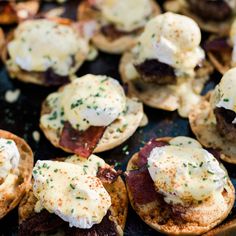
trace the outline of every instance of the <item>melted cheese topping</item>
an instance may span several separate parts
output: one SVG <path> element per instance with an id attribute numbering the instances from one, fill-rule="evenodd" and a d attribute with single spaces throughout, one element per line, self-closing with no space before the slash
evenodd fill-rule
<path id="1" fill-rule="evenodd" d="M 214 91 L 214 93 L 213 106 L 220 107 L 236 112 L 236 89 L 235 91 L 236 85 L 236 68 L 232 68 L 234 69 L 231 69 L 225 73 L 220 82 L 216 87 Z M 235 118 L 232 123 L 236 123 L 236 118 Z"/>
<path id="2" fill-rule="evenodd" d="M 101 181 L 96 176 L 97 171 L 100 166 L 104 165 L 104 161 L 97 157 L 94 159 L 90 157 L 87 161 L 75 156 L 73 156 L 66 161 L 68 162 L 48 161 L 37 161 L 33 171 L 34 182 L 33 191 L 38 201 L 35 207 L 35 211 L 38 212 L 44 208 L 50 212 L 55 214 L 62 218 L 64 221 L 69 222 L 70 227 L 86 228 L 90 228 L 95 224 L 99 224 L 107 212 L 111 205 L 111 200 L 110 196 L 103 186 Z"/>
<path id="3" fill-rule="evenodd" d="M 10 65 L 12 64 L 19 67 L 24 70 L 38 72 L 43 72 L 50 68 L 58 75 L 65 76 L 76 71 L 78 62 L 82 59 L 77 55 L 80 53 L 86 57 L 89 52 L 89 46 L 86 40 L 80 37 L 78 33 L 71 26 L 63 25 L 57 23 L 46 19 L 39 19 L 37 20 L 29 20 L 20 24 L 14 33 L 14 38 L 8 45 L 8 52 L 10 56 L 8 63 Z"/>
<path id="4" fill-rule="evenodd" d="M 47 99 L 49 106 L 53 108 L 52 113 L 41 116 L 41 123 L 46 127 L 59 128 L 66 119 L 74 128 L 80 130 L 85 130 L 91 126 L 107 126 L 120 116 L 120 114 L 126 109 L 126 97 L 123 89 L 117 81 L 109 77 L 103 76 L 87 75 L 80 78 L 76 79 L 71 83 L 69 85 L 65 86 L 63 91 L 51 94 Z"/>
<path id="5" fill-rule="evenodd" d="M 98 7 L 99 7 L 102 13 L 102 16 L 109 22 L 115 25 L 120 30 L 129 32 L 144 26 L 148 18 L 151 14 L 152 10 L 152 8 L 150 0 L 103 0 L 102 3 L 98 3 Z"/>
<path id="6" fill-rule="evenodd" d="M 1 138 L 0 139 L 0 180 L 5 180 L 9 174 L 12 174 L 17 168 L 19 164 L 20 156 L 20 154 L 16 145 L 14 141 L 12 140 Z"/>
<path id="7" fill-rule="evenodd" d="M 143 33 L 140 37 L 136 46 L 133 50 L 133 52 L 135 55 L 136 59 L 135 63 L 141 63 L 148 59 L 158 59 L 160 62 L 165 63 L 173 67 L 177 76 L 186 75 L 194 75 L 194 69 L 205 57 L 204 51 L 199 47 L 201 39 L 201 34 L 200 30 L 198 26 L 192 19 L 185 16 L 172 13 L 169 12 L 164 14 L 157 16 L 148 22 Z"/>
<path id="8" fill-rule="evenodd" d="M 222 191 L 226 182 L 227 173 L 219 164 L 212 154 L 200 147 L 200 144 L 187 137 L 178 137 L 171 141 L 170 146 L 166 146 L 155 148 L 153 149 L 148 158 L 148 168 L 150 175 L 154 182 L 156 190 L 160 193 L 164 195 L 164 199 L 167 203 L 176 204 L 189 204 L 187 203 L 202 201 L 212 196 L 217 192 Z"/>

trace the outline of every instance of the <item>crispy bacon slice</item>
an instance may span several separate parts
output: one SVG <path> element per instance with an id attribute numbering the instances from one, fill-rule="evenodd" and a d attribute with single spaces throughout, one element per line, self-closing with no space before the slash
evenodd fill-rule
<path id="1" fill-rule="evenodd" d="M 121 174 L 121 171 L 117 171 L 111 167 L 109 166 L 105 167 L 100 167 L 98 170 L 97 177 L 103 182 L 101 183 L 106 183 L 110 184 L 115 182 L 120 174 Z"/>
<path id="2" fill-rule="evenodd" d="M 144 167 L 138 170 L 133 170 L 126 173 L 126 182 L 129 189 L 132 193 L 133 199 L 135 203 L 142 204 L 146 204 L 156 200 L 158 197 L 158 193 L 155 191 L 154 184 L 153 180 L 152 180 L 148 171 L 147 167 Z"/>
<path id="3" fill-rule="evenodd" d="M 206 42 L 205 41 L 204 48 L 207 52 L 219 52 L 232 51 L 232 48 L 227 41 L 227 38 L 221 37 L 222 38 L 217 38 L 210 40 Z"/>
<path id="4" fill-rule="evenodd" d="M 110 216 L 111 214 L 109 210 L 106 215 L 103 219 L 101 223 L 99 224 L 94 225 L 91 229 L 82 229 L 76 228 L 74 227 L 70 228 L 67 222 L 63 221 L 61 218 L 54 214 L 52 214 L 45 210 L 44 210 L 39 213 L 34 214 L 31 218 L 29 218 L 22 223 L 21 223 L 19 227 L 18 234 L 20 236 L 33 236 L 38 235 L 41 233 L 51 233 L 55 232 L 59 229 L 60 229 L 65 232 L 65 235 L 76 236 L 100 236 L 107 235 L 116 236 L 117 234 L 116 226 L 114 222 L 110 220 Z"/>
<path id="5" fill-rule="evenodd" d="M 138 160 L 133 164 L 138 165 L 136 166 L 140 168 L 147 164 L 147 159 L 151 152 L 155 147 L 160 147 L 164 146 L 169 145 L 169 143 L 164 141 L 158 141 L 154 139 L 151 140 L 139 151 L 138 156 Z"/>
<path id="6" fill-rule="evenodd" d="M 92 153 L 99 141 L 105 131 L 106 127 L 98 127 L 92 126 L 87 129 L 87 130 L 83 131 L 79 131 L 74 129 L 69 122 L 65 122 L 64 125 L 61 135 L 59 143 L 61 146 L 72 151 L 76 154 L 81 156 L 85 158 L 88 158 Z"/>

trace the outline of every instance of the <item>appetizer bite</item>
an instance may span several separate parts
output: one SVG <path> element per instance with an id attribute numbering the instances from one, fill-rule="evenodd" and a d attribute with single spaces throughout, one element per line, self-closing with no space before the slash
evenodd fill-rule
<path id="1" fill-rule="evenodd" d="M 33 154 L 31 149 L 25 141 L 17 136 L 9 132 L 0 129 L 0 220 L 13 209 L 17 206 L 25 193 L 28 189 L 30 185 L 31 179 L 31 174 L 33 167 Z"/>
<path id="2" fill-rule="evenodd" d="M 126 181 L 128 194 L 131 204 L 134 209 L 144 222 L 154 229 L 165 234 L 176 235 L 198 235 L 203 234 L 222 222 L 229 214 L 233 206 L 235 198 L 235 191 L 226 170 L 217 158 L 219 154 L 214 150 L 206 150 L 196 140 L 186 137 L 177 137 L 173 138 L 166 138 L 154 139 L 149 142 L 137 153 L 133 155 L 128 164 L 126 175 Z"/>
<path id="3" fill-rule="evenodd" d="M 84 20 L 91 20 L 97 22 L 97 33 L 93 36 L 92 41 L 97 48 L 103 51 L 110 53 L 119 54 L 131 48 L 134 44 L 138 35 L 143 31 L 143 28 L 148 20 L 157 15 L 160 14 L 161 11 L 156 1 L 152 0 L 85 0 L 78 6 L 78 19 L 83 21 Z"/>
<path id="4" fill-rule="evenodd" d="M 203 50 L 199 45 L 201 40 L 201 33 L 197 24 L 191 19 L 185 16 L 180 15 L 169 12 L 155 17 L 146 24 L 145 29 L 135 46 L 131 51 L 124 53 L 120 63 L 120 72 L 123 82 L 128 84 L 129 92 L 134 94 L 139 97 L 142 102 L 149 106 L 166 110 L 171 111 L 178 109 L 179 114 L 186 118 L 191 107 L 199 101 L 200 97 L 199 95 L 212 70 L 212 68 L 205 58 L 205 54 Z"/>
<path id="5" fill-rule="evenodd" d="M 48 235 L 78 235 L 123 235 L 126 220 L 128 205 L 128 200 L 125 185 L 118 173 L 110 166 L 97 156 L 92 155 L 87 159 L 74 155 L 67 158 L 59 158 L 54 161 L 37 161 L 33 171 L 33 186 L 21 203 L 19 209 L 19 216 L 20 220 L 19 231 L 20 236 Z"/>
<path id="6" fill-rule="evenodd" d="M 64 84 L 70 81 L 70 77 L 75 73 L 86 59 L 90 59 L 91 53 L 88 37 L 79 27 L 68 19 L 54 18 L 50 18 L 48 19 L 42 19 L 28 20 L 21 23 L 10 37 L 8 40 L 7 46 L 3 56 L 6 64 L 7 69 L 11 77 L 20 80 L 24 82 L 47 86 Z"/>
<path id="7" fill-rule="evenodd" d="M 219 72 L 223 74 L 233 67 L 236 67 L 236 19 L 231 26 L 231 28 L 230 32 L 227 37 L 211 36 L 204 46 L 210 60 L 214 66 Z"/>
<path id="8" fill-rule="evenodd" d="M 16 23 L 17 23 L 22 20 L 24 20 L 32 17 L 35 16 L 39 9 L 39 2 L 38 0 L 26 1 L 18 1 L 14 0 L 8 1 L 10 0 L 6 1 L 0 1 L 0 24 L 5 25 Z"/>
<path id="9" fill-rule="evenodd" d="M 86 158 L 92 153 L 105 151 L 113 148 L 121 144 L 131 136 L 132 136 L 141 123 L 144 114 L 142 104 L 135 98 L 126 97 L 123 89 L 119 83 L 115 79 L 105 76 L 98 76 L 89 74 L 82 77 L 74 79 L 71 83 L 59 89 L 58 92 L 53 93 L 48 96 L 42 106 L 40 122 L 40 126 L 45 135 L 52 144 L 68 152 L 75 153 Z"/>
<path id="10" fill-rule="evenodd" d="M 221 150 L 221 154 L 220 157 L 225 161 L 236 164 L 236 129 L 235 125 L 236 121 L 236 96 L 236 67 L 226 72 L 219 83 L 212 92 L 210 92 L 204 97 L 202 99 L 198 105 L 196 105 L 189 115 L 189 121 L 193 132 L 202 145 L 213 148 Z"/>
<path id="11" fill-rule="evenodd" d="M 207 32 L 215 33 L 219 35 L 227 35 L 229 32 L 231 23 L 233 21 L 236 10 L 236 0 L 216 0 L 212 1 L 206 0 L 167 0 L 164 4 L 165 10 L 180 13 L 188 16 L 195 20 L 199 25 L 201 29 Z"/>

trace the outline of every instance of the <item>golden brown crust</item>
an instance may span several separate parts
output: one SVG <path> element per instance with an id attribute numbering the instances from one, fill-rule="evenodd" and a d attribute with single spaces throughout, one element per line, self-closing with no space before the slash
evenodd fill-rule
<path id="1" fill-rule="evenodd" d="M 227 222 L 212 230 L 211 230 L 205 234 L 203 235 L 206 236 L 221 236 L 234 235 L 236 231 L 236 219 L 232 219 L 234 220 L 227 221 Z"/>
<path id="2" fill-rule="evenodd" d="M 143 82 L 142 80 L 137 77 L 136 79 L 129 79 L 127 75 L 126 69 L 132 62 L 133 57 L 131 52 L 127 52 L 123 54 L 120 62 L 119 69 L 122 81 L 128 85 L 128 90 L 130 94 L 136 96 L 145 104 L 151 107 L 165 110 L 169 111 L 173 111 L 178 109 L 178 112 L 182 107 L 182 102 L 180 96 L 181 96 L 179 92 L 182 86 L 178 84 L 176 85 L 167 85 L 161 86 L 156 84 Z M 204 85 L 213 69 L 211 65 L 206 61 L 205 67 L 201 69 L 201 72 L 199 78 L 190 78 L 181 84 L 185 83 L 186 85 L 189 84 L 197 95 L 202 91 Z M 179 112 L 182 117 L 183 115 Z"/>
<path id="3" fill-rule="evenodd" d="M 0 24 L 3 25 L 7 25 L 16 23 L 23 19 L 34 16 L 38 12 L 39 8 L 39 3 L 41 3 L 37 0 L 27 1 L 18 3 L 17 4 L 15 0 L 11 1 L 9 1 L 9 5 L 12 10 L 10 11 L 2 11 L 0 14 Z M 21 11 L 24 11 L 22 15 Z M 28 13 L 25 15 L 26 11 Z"/>
<path id="4" fill-rule="evenodd" d="M 7 213 L 16 207 L 25 193 L 26 192 L 27 192 L 30 186 L 31 176 L 32 171 L 33 167 L 33 154 L 31 149 L 25 141 L 19 137 L 7 131 L 1 130 L 0 131 L 0 137 L 13 140 L 16 144 L 20 154 L 19 170 L 19 174 L 17 182 L 15 186 L 8 186 L 12 188 L 11 192 L 3 193 L 2 192 L 2 197 L 0 201 L 0 219 L 4 217 Z"/>
<path id="5" fill-rule="evenodd" d="M 92 41 L 95 46 L 102 51 L 114 54 L 120 54 L 125 51 L 129 49 L 135 44 L 137 36 L 137 33 L 131 33 L 127 35 L 122 36 L 115 40 L 110 40 L 99 31 L 93 36 Z M 101 15 L 97 10 L 93 10 L 90 6 L 88 2 L 89 1 L 83 1 L 79 6 L 77 12 L 77 17 L 79 21 L 95 20 L 96 22 L 100 17 L 101 19 Z M 155 16 L 161 13 L 161 10 L 159 6 L 155 1 L 151 0 L 152 8 L 152 16 Z M 141 30 L 140 30 L 139 34 L 143 31 Z"/>
<path id="6" fill-rule="evenodd" d="M 227 162 L 231 163 L 236 164 L 236 142 L 231 142 L 227 140 L 219 134 L 218 129 L 217 131 L 216 123 L 211 121 L 210 118 L 212 115 L 212 110 L 210 102 L 211 94 L 212 93 L 208 93 L 205 97 L 203 97 L 200 103 L 190 112 L 189 116 L 189 120 L 191 128 L 193 132 L 196 136 L 200 143 L 206 147 L 209 147 L 222 150 L 221 151 L 221 159 Z"/>
<path id="7" fill-rule="evenodd" d="M 166 0 L 164 4 L 164 9 L 167 11 L 169 11 L 183 14 L 189 17 L 190 17 L 198 23 L 201 29 L 207 32 L 214 33 L 220 35 L 228 35 L 233 19 L 233 17 L 224 21 L 219 22 L 209 21 L 205 21 L 203 20 L 195 14 L 191 12 L 186 1 L 187 0 Z"/>
<path id="8" fill-rule="evenodd" d="M 112 204 L 109 210 L 111 211 L 111 218 L 115 223 L 117 227 L 117 229 L 120 235 L 122 235 L 124 230 L 127 216 L 128 208 L 128 198 L 126 188 L 124 183 L 120 176 L 114 183 L 110 184 L 107 183 L 103 185 L 111 197 Z M 34 196 L 32 189 L 32 185 L 31 184 L 31 188 L 21 201 L 18 209 L 19 219 L 20 223 L 30 217 L 34 214 L 34 207 L 37 201 L 37 200 Z M 62 161 L 66 158 L 59 158 L 55 159 L 58 161 Z"/>
<path id="9" fill-rule="evenodd" d="M 134 134 L 134 133 L 139 126 L 142 120 L 144 114 L 143 111 L 143 105 L 135 99 L 127 98 L 128 111 L 118 119 L 108 126 L 93 153 L 97 153 L 109 150 L 121 144 Z M 51 128 L 45 127 L 40 122 L 40 127 L 43 132 L 49 141 L 56 147 L 60 148 L 69 153 L 73 153 L 72 151 L 63 147 L 59 145 L 60 135 L 57 130 Z M 41 112 L 41 116 L 50 113 L 51 109 L 45 100 L 42 105 Z"/>
<path id="10" fill-rule="evenodd" d="M 0 27 L 0 52 L 1 52 L 4 46 L 5 40 L 4 33 L 2 29 Z"/>
<path id="11" fill-rule="evenodd" d="M 174 235 L 198 235 L 203 234 L 222 222 L 226 218 L 230 212 L 233 206 L 235 198 L 235 192 L 234 188 L 232 184 L 229 179 L 228 184 L 228 190 L 227 194 L 222 194 L 227 204 L 227 210 L 221 215 L 217 215 L 218 219 L 210 224 L 206 225 L 202 225 L 197 222 L 191 222 L 193 214 L 199 214 L 194 207 L 187 209 L 185 215 L 189 215 L 190 222 L 186 221 L 182 221 L 179 217 L 174 218 L 170 213 L 171 209 L 163 209 L 163 203 L 158 199 L 154 201 L 147 204 L 140 205 L 135 202 L 131 192 L 127 184 L 127 190 L 130 202 L 132 207 L 141 218 L 144 222 L 154 229 L 162 233 Z M 129 161 L 127 167 L 127 171 L 133 170 L 139 168 L 135 164 L 138 157 L 138 153 L 135 153 Z M 159 141 L 164 141 L 168 142 L 172 139 L 170 137 L 161 138 L 157 139 Z M 206 212 L 209 214 L 214 214 L 214 212 Z"/>

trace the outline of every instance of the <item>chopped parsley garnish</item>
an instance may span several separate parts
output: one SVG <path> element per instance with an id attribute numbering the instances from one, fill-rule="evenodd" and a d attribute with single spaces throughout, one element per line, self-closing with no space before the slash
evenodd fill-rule
<path id="1" fill-rule="evenodd" d="M 75 187 L 73 184 L 70 184 L 70 186 L 74 191 Z"/>
<path id="2" fill-rule="evenodd" d="M 108 77 L 102 80 L 101 79 L 101 83 L 103 83 L 108 80 Z"/>
<path id="3" fill-rule="evenodd" d="M 55 110 L 50 117 L 49 116 L 48 120 L 53 120 L 57 119 L 57 112 Z"/>
<path id="4" fill-rule="evenodd" d="M 115 163 L 114 167 L 117 168 L 115 167 L 119 167 L 123 164 L 120 162 L 115 162 Z"/>
<path id="5" fill-rule="evenodd" d="M 83 99 L 80 99 L 78 100 L 74 103 L 71 104 L 71 109 L 73 109 L 83 104 Z"/>
<path id="6" fill-rule="evenodd" d="M 124 152 L 128 150 L 128 145 L 125 145 L 122 149 L 123 153 Z"/>
<path id="7" fill-rule="evenodd" d="M 86 200 L 86 198 L 78 196 L 75 198 L 81 200 Z"/>
<path id="8" fill-rule="evenodd" d="M 84 174 L 87 174 L 87 171 L 88 165 L 84 165 L 83 168 Z"/>

